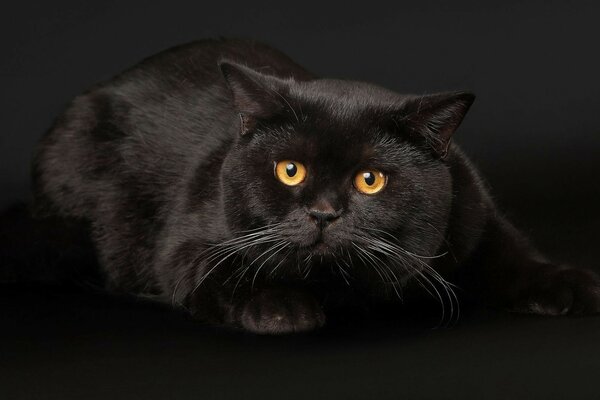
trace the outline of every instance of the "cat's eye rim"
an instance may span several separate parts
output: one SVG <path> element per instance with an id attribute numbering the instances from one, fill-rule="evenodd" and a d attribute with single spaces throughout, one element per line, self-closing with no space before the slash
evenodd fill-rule
<path id="1" fill-rule="evenodd" d="M 307 171 L 305 165 L 298 161 L 292 160 L 285 159 L 287 160 L 274 161 L 274 175 L 279 181 L 285 185 L 290 186 L 296 186 L 304 182 L 307 175 Z"/>
<path id="2" fill-rule="evenodd" d="M 353 180 L 354 186 L 358 192 L 367 195 L 374 195 L 379 193 L 386 187 L 388 179 L 386 174 L 378 170 L 374 169 L 365 169 L 356 173 Z"/>

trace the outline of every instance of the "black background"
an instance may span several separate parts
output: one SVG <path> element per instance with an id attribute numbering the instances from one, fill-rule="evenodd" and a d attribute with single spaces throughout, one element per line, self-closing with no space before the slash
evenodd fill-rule
<path id="1" fill-rule="evenodd" d="M 203 37 L 230 36 L 255 38 L 271 44 L 321 76 L 371 81 L 401 92 L 423 93 L 468 88 L 479 96 L 455 138 L 481 169 L 502 209 L 547 253 L 558 261 L 598 268 L 598 227 L 600 220 L 600 3 L 561 1 L 497 2 L 363 2 L 353 5 L 342 3 L 174 2 L 62 2 L 4 4 L 0 19 L 0 207 L 29 197 L 29 160 L 36 142 L 69 100 L 95 82 L 106 79 L 147 56 L 171 46 Z M 325 331 L 308 337 L 260 338 L 209 330 L 181 315 L 159 306 L 95 294 L 5 285 L 0 292 L 0 398 L 297 398 L 600 398 L 597 379 L 600 374 L 600 318 L 542 318 L 500 314 L 482 310 L 466 316 L 459 325 L 446 331 L 404 326 Z"/>

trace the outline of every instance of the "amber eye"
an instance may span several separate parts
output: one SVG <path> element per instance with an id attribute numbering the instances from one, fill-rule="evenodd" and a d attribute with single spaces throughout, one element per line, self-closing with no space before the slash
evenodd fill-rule
<path id="1" fill-rule="evenodd" d="M 357 174 L 354 179 L 354 184 L 357 190 L 362 193 L 370 195 L 376 194 L 382 190 L 386 184 L 387 178 L 382 172 L 374 170 L 365 170 L 367 171 L 362 171 Z"/>
<path id="2" fill-rule="evenodd" d="M 294 186 L 300 184 L 305 180 L 306 176 L 306 169 L 302 163 L 295 161 L 288 160 L 284 160 L 275 163 L 275 175 L 277 179 L 286 185 L 290 186 Z"/>

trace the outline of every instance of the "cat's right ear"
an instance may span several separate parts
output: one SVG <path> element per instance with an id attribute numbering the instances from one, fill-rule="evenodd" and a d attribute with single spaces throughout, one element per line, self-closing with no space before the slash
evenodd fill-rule
<path id="1" fill-rule="evenodd" d="M 228 86 L 232 93 L 234 105 L 240 116 L 240 131 L 243 136 L 254 127 L 258 120 L 268 118 L 282 111 L 283 107 L 280 94 L 281 84 L 280 80 L 274 77 L 262 74 L 248 67 L 226 60 L 219 61 L 219 67 L 224 78 Z"/>
<path id="2" fill-rule="evenodd" d="M 442 159 L 447 156 L 452 136 L 462 121 L 473 102 L 476 96 L 469 92 L 446 92 L 446 93 L 410 97 L 403 106 L 403 116 L 397 122 L 408 126 L 412 131 L 417 133 L 419 138 L 424 139 L 429 144 L 436 155 Z"/>

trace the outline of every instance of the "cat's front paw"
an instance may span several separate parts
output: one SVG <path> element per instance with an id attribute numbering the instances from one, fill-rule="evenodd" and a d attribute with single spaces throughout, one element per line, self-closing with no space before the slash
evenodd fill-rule
<path id="1" fill-rule="evenodd" d="M 588 270 L 572 268 L 551 268 L 534 277 L 515 306 L 515 311 L 546 315 L 587 314 L 600 313 L 600 277 L 595 273 Z"/>
<path id="2" fill-rule="evenodd" d="M 240 324 L 245 330 L 259 334 L 285 334 L 311 331 L 325 325 L 325 316 L 321 307 L 314 297 L 310 294 L 302 291 L 283 288 L 279 289 L 266 289 L 254 295 L 242 308 L 240 318 Z"/>

